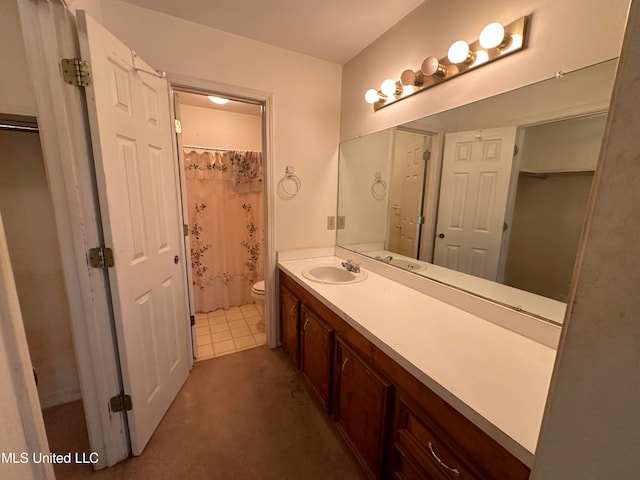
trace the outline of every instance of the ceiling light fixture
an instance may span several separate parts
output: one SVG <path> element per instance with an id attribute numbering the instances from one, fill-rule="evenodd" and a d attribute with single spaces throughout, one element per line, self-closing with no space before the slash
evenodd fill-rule
<path id="1" fill-rule="evenodd" d="M 496 22 L 490 23 L 483 28 L 477 40 L 470 43 L 460 40 L 453 43 L 448 51 L 447 56 L 440 58 L 433 56 L 426 57 L 419 70 L 407 69 L 402 72 L 399 81 L 388 79 L 382 83 L 380 90 L 370 89 L 365 93 L 365 99 L 368 103 L 373 105 L 374 111 L 392 104 L 403 99 L 456 77 L 462 74 L 525 48 L 529 19 L 526 15 L 506 25 Z"/>
<path id="2" fill-rule="evenodd" d="M 229 99 L 224 98 L 215 96 L 208 96 L 208 99 L 212 102 L 219 105 L 223 105 L 229 102 Z"/>

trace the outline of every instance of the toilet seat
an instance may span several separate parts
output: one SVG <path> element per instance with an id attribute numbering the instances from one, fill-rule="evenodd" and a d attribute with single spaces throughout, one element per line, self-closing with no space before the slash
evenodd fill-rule
<path id="1" fill-rule="evenodd" d="M 264 295 L 265 293 L 265 284 L 264 280 L 258 282 L 253 285 L 252 290 L 251 288 L 252 293 L 259 295 Z"/>

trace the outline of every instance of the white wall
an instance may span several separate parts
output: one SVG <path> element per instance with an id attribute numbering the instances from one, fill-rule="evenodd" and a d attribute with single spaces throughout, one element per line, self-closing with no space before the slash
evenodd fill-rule
<path id="1" fill-rule="evenodd" d="M 180 108 L 180 115 L 182 123 L 182 138 L 183 144 L 221 148 L 243 150 L 262 151 L 262 122 L 260 116 L 237 113 L 182 104 Z"/>
<path id="2" fill-rule="evenodd" d="M 595 170 L 603 137 L 607 114 L 599 114 L 557 122 L 547 123 L 525 128 L 520 170 L 531 172 L 562 172 Z"/>
<path id="3" fill-rule="evenodd" d="M 376 249 L 381 249 L 386 237 L 386 219 L 388 203 L 388 193 L 382 198 L 376 198 L 372 195 L 371 190 L 375 175 L 379 172 L 388 189 L 391 183 L 390 174 L 391 160 L 393 152 L 393 129 L 368 136 L 364 139 L 343 144 L 340 149 L 340 183 L 339 187 L 340 203 L 340 209 L 337 214 L 345 217 L 345 228 L 338 230 L 338 244 L 358 249 L 357 244 L 380 243 Z"/>
<path id="4" fill-rule="evenodd" d="M 80 388 L 70 326 L 70 313 L 64 283 L 58 238 L 53 216 L 53 205 L 46 178 L 38 134 L 0 131 L 0 208 L 4 221 L 8 245 L 32 362 L 39 379 L 38 392 L 42 406 L 46 407 L 68 402 L 80 398 Z"/>
<path id="5" fill-rule="evenodd" d="M 279 48 L 115 0 L 99 3 L 99 9 L 91 8 L 90 13 L 95 11 L 102 24 L 157 69 L 239 87 L 273 93 L 274 133 L 274 158 L 277 181 L 284 174 L 286 165 L 294 165 L 296 174 L 302 181 L 302 188 L 296 197 L 290 200 L 276 199 L 275 232 L 277 249 L 286 249 L 333 245 L 335 231 L 326 229 L 326 217 L 336 212 L 341 67 L 336 64 Z M 71 2 L 72 7 L 85 6 L 87 2 Z"/>
<path id="6" fill-rule="evenodd" d="M 0 70 L 0 113 L 5 113 L 17 115 L 36 116 L 36 102 L 27 65 L 26 57 L 16 0 L 1 0 L 0 5 L 0 65 L 4 66 Z"/>
<path id="7" fill-rule="evenodd" d="M 45 430 L 32 374 L 32 365 L 28 355 L 24 329 L 3 227 L 2 217 L 0 213 L 0 386 L 0 416 L 2 424 L 0 431 L 0 452 L 7 454 L 15 452 L 18 461 L 22 452 L 49 452 Z M 21 463 L 3 463 L 1 467 L 2 478 L 17 480 L 55 479 L 52 464 Z"/>
<path id="8" fill-rule="evenodd" d="M 568 307 L 569 315 L 564 326 L 531 478 L 535 480 L 575 480 L 636 479 L 640 470 L 640 366 L 640 296 L 637 289 L 640 284 L 640 220 L 638 216 L 640 201 L 640 111 L 637 107 L 640 101 L 640 2 L 634 0 L 611 109 L 599 164 L 584 238 Z"/>
<path id="9" fill-rule="evenodd" d="M 569 72 L 619 55 L 629 0 L 615 0 L 604 2 L 597 0 L 481 0 L 474 2 L 463 0 L 451 0 L 446 2 L 425 2 L 343 67 L 341 134 L 342 141 L 415 119 L 552 77 L 559 71 Z M 375 112 L 364 100 L 364 92 L 370 88 L 379 88 L 380 83 L 387 78 L 397 79 L 402 71 L 408 68 L 418 69 L 423 59 L 428 55 L 445 56 L 450 44 L 459 39 L 475 40 L 484 26 L 493 21 L 508 23 L 523 15 L 531 15 L 529 46 L 523 51 L 425 91 Z"/>

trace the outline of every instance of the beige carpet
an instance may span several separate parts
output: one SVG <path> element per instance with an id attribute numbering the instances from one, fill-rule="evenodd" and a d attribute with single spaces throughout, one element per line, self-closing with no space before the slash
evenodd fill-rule
<path id="1" fill-rule="evenodd" d="M 81 465 L 56 465 L 56 479 L 185 479 L 263 480 L 308 479 L 365 479 L 365 475 L 337 433 L 331 421 L 323 412 L 304 386 L 303 380 L 281 349 L 271 350 L 263 346 L 234 354 L 197 363 L 181 391 L 140 457 L 131 458 L 109 469 L 93 472 L 90 467 Z M 44 411 L 51 451 L 58 453 L 89 451 L 81 402 L 77 402 Z"/>

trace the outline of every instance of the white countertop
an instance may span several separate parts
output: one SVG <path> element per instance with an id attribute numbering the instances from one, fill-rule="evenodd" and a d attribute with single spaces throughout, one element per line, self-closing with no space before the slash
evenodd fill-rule
<path id="1" fill-rule="evenodd" d="M 308 280 L 301 275 L 303 269 L 312 265 L 327 264 L 340 265 L 342 259 L 332 256 L 325 257 L 279 261 L 278 265 L 363 335 L 524 463 L 531 467 L 539 433 L 556 352 L 551 348 L 370 271 L 366 280 L 360 283 L 336 285 L 322 284 Z"/>

